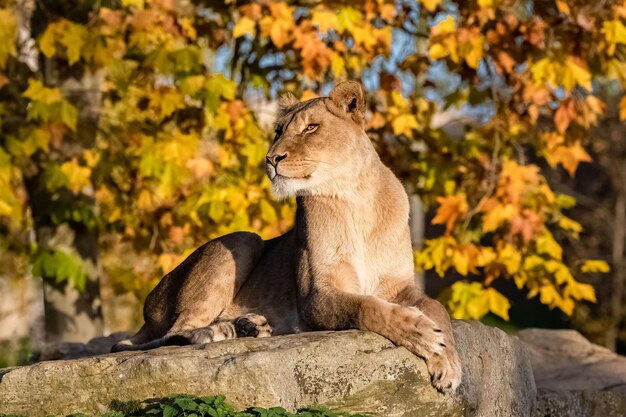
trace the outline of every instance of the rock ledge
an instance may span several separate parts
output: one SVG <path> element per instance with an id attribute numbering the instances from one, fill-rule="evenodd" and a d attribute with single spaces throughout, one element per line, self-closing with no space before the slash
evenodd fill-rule
<path id="1" fill-rule="evenodd" d="M 95 416 L 106 410 L 112 400 L 123 400 L 156 398 L 178 393 L 201 395 L 224 394 L 233 405 L 242 408 L 252 405 L 269 407 L 279 405 L 291 410 L 310 405 L 323 405 L 338 411 L 360 412 L 387 417 L 434 416 L 531 416 L 535 408 L 536 389 L 530 361 L 526 350 L 520 342 L 501 331 L 475 322 L 454 322 L 455 334 L 464 370 L 463 382 L 457 393 L 452 395 L 440 394 L 431 386 L 424 361 L 376 334 L 357 331 L 319 332 L 261 339 L 240 339 L 198 346 L 167 347 L 145 352 L 126 352 L 72 360 L 50 361 L 4 371 L 0 381 L 0 413 L 17 413 L 31 416 L 64 415 L 79 411 Z"/>

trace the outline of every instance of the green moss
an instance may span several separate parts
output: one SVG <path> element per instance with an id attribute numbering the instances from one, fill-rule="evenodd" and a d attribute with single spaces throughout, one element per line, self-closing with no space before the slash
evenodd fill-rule
<path id="1" fill-rule="evenodd" d="M 322 407 L 311 407 L 299 410 L 295 413 L 291 413 L 280 407 L 269 408 L 251 407 L 242 411 L 238 411 L 232 406 L 226 402 L 224 396 L 210 396 L 200 397 L 184 394 L 179 394 L 157 400 L 147 400 L 143 402 L 135 401 L 124 402 L 117 400 L 112 401 L 110 408 L 102 417 L 369 417 L 362 414 L 354 414 L 336 413 Z M 6 414 L 0 414 L 0 417 L 28 417 L 22 415 Z M 74 413 L 66 417 L 88 417 L 82 413 Z"/>

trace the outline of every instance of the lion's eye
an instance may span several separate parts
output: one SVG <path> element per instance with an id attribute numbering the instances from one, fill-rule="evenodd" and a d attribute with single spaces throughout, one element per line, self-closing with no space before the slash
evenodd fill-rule
<path id="1" fill-rule="evenodd" d="M 304 129 L 304 133 L 311 133 L 315 131 L 320 126 L 317 124 L 310 124 Z"/>
<path id="2" fill-rule="evenodd" d="M 275 130 L 275 133 L 274 142 L 276 142 L 282 134 L 282 129 L 281 127 L 277 127 Z"/>

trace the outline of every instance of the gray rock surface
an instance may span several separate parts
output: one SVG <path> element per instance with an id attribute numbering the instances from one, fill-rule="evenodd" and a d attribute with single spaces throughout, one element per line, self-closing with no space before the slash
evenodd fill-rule
<path id="1" fill-rule="evenodd" d="M 565 330 L 526 329 L 516 334 L 529 352 L 538 391 L 538 400 L 535 415 L 539 417 L 601 417 L 626 416 L 626 358 L 618 355 L 603 347 L 591 343 L 576 331 Z"/>
<path id="2" fill-rule="evenodd" d="M 146 352 L 128 352 L 71 360 L 50 361 L 4 371 L 0 381 L 0 413 L 21 413 L 33 416 L 62 415 L 79 411 L 94 415 L 106 410 L 112 400 L 123 400 L 156 398 L 175 393 L 203 395 L 225 394 L 231 403 L 240 408 L 256 405 L 269 407 L 279 405 L 291 410 L 310 405 L 323 405 L 339 411 L 362 412 L 384 417 L 444 416 L 530 416 L 535 408 L 536 389 L 528 355 L 520 342 L 501 331 L 475 322 L 455 322 L 454 327 L 459 351 L 464 367 L 463 382 L 457 393 L 449 395 L 440 394 L 431 386 L 424 361 L 376 334 L 355 331 L 310 333 L 261 339 L 240 339 L 198 346 L 166 347 Z"/>

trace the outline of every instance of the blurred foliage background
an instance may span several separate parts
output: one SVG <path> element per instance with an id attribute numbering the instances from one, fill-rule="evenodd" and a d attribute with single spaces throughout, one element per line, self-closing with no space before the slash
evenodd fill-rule
<path id="1" fill-rule="evenodd" d="M 290 90 L 303 99 L 326 94 L 335 83 L 349 78 L 362 81 L 368 93 L 368 131 L 383 159 L 405 183 L 414 200 L 413 229 L 420 230 L 420 207 L 425 207 L 425 236 L 416 235 L 416 267 L 426 273 L 426 291 L 446 304 L 455 319 L 482 319 L 510 328 L 527 325 L 572 326 L 609 348 L 626 351 L 624 316 L 624 242 L 626 238 L 626 171 L 623 120 L 626 116 L 626 1 L 456 0 L 277 1 L 119 0 L 0 0 L 0 278 L 7 307 L 0 320 L 17 320 L 11 309 L 26 283 L 41 278 L 42 290 L 31 297 L 43 299 L 43 337 L 47 342 L 84 341 L 107 332 L 135 328 L 141 321 L 141 302 L 160 278 L 206 240 L 237 230 L 252 230 L 269 239 L 289 229 L 294 215 L 294 201 L 276 201 L 270 194 L 262 163 L 273 133 L 272 120 L 278 93 Z"/>

